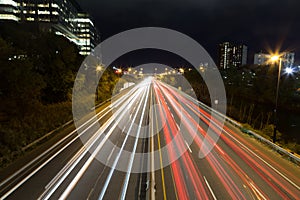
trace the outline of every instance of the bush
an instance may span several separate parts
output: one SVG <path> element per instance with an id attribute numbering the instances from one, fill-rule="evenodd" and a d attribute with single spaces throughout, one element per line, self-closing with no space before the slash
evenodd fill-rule
<path id="1" fill-rule="evenodd" d="M 288 143 L 285 145 L 287 149 L 288 149 L 295 153 L 300 154 L 300 145 L 295 142 L 291 142 L 289 143 Z"/>
<path id="2" fill-rule="evenodd" d="M 0 145 L 0 167 L 4 167 L 14 160 L 18 155 L 22 153 L 22 148 L 54 129 L 60 126 L 68 121 L 72 119 L 71 102 L 64 102 L 60 103 L 48 105 L 44 105 L 40 104 L 36 106 L 34 111 L 24 117 L 22 121 L 17 119 L 13 119 L 8 122 L 0 124 L 0 138 L 1 136 Z"/>

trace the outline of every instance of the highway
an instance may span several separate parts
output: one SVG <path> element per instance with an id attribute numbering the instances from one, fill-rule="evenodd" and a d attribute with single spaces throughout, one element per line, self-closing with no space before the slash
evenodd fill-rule
<path id="1" fill-rule="evenodd" d="M 300 199 L 300 167 L 289 162 L 255 140 L 229 124 L 222 125 L 219 118 L 212 116 L 210 110 L 204 107 L 196 100 L 176 89 L 149 76 L 138 84 L 117 96 L 109 103 L 97 111 L 97 115 L 84 118 L 81 126 L 71 131 L 53 145 L 36 156 L 25 165 L 5 176 L 3 170 L 0 175 L 0 199 L 171 199 L 289 199 Z M 206 131 L 210 128 L 211 132 Z"/>

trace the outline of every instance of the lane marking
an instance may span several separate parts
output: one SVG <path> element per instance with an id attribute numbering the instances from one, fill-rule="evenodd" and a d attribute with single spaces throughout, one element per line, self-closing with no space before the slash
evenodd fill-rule
<path id="1" fill-rule="evenodd" d="M 204 179 L 206 184 L 212 195 L 214 200 L 218 200 L 217 199 L 212 189 L 205 176 L 203 176 Z"/>
<path id="2" fill-rule="evenodd" d="M 5 184 L 12 179 L 22 173 L 26 173 L 24 171 L 39 160 L 61 144 L 72 135 L 75 133 L 91 121 L 100 115 L 102 116 L 99 120 L 103 118 L 106 114 L 112 110 L 112 108 L 116 103 L 117 107 L 121 102 L 132 94 L 138 88 L 133 88 L 131 91 L 121 97 L 116 101 L 112 103 L 107 107 L 102 110 L 97 114 L 88 120 L 70 133 L 52 146 L 33 160 L 13 174 L 7 178 L 7 179 L 0 183 L 0 187 Z M 24 183 L 34 175 L 42 168 L 46 165 L 60 153 L 69 146 L 76 140 L 93 125 L 98 122 L 98 120 L 95 122 L 83 131 L 67 144 L 63 147 L 61 149 L 48 159 L 32 172 L 28 175 L 16 185 L 3 195 L 1 198 L 4 199 L 14 192 L 17 189 Z M 101 115 L 104 111 L 105 111 L 108 110 L 105 114 Z"/>
<path id="3" fill-rule="evenodd" d="M 254 186 L 254 183 L 253 185 L 250 181 L 249 183 L 251 186 L 260 196 L 261 197 L 265 200 L 267 200 L 267 198 L 265 198 L 263 194 Z"/>
<path id="4" fill-rule="evenodd" d="M 131 173 L 133 163 L 134 159 L 134 157 L 137 147 L 139 137 L 141 130 L 143 120 L 147 102 L 148 98 L 146 98 L 145 103 L 143 107 L 142 113 L 141 116 L 141 120 L 138 127 L 136 138 L 134 145 L 133 152 L 132 151 L 130 159 L 129 161 L 128 170 L 126 174 L 125 180 L 123 185 L 123 189 L 122 190 L 120 199 L 124 200 L 126 195 L 128 186 L 129 180 Z M 144 96 L 148 96 L 149 94 L 149 90 L 150 86 L 147 86 L 146 95 Z"/>
<path id="5" fill-rule="evenodd" d="M 153 133 L 150 139 L 150 143 L 151 143 L 150 147 L 151 157 L 151 187 L 150 198 L 151 200 L 155 200 L 155 181 L 155 172 L 154 167 L 155 163 L 154 158 L 154 136 Z M 151 121 L 149 119 L 149 123 L 151 123 L 151 126 L 149 126 L 149 131 L 150 135 L 154 130 L 153 124 L 154 114 L 154 113 L 150 111 Z M 150 101 L 150 107 L 153 103 L 153 91 L 151 88 Z"/>
<path id="6" fill-rule="evenodd" d="M 112 177 L 116 167 L 120 158 L 126 143 L 129 137 L 129 134 L 126 134 L 126 137 L 125 137 L 121 147 L 117 156 L 110 170 L 103 187 L 102 188 L 101 192 L 98 198 L 99 199 L 103 199 L 107 189 Z M 138 112 L 141 106 L 142 102 L 142 101 L 139 102 L 138 108 L 135 112 L 133 119 L 131 122 L 128 132 L 130 132 L 132 128 L 135 123 L 135 119 L 137 118 Z M 145 92 L 143 95 L 144 96 Z"/>
<path id="7" fill-rule="evenodd" d="M 186 140 L 185 139 L 185 143 L 190 153 L 192 153 L 192 151 Z"/>
<path id="8" fill-rule="evenodd" d="M 207 119 L 213 124 L 220 130 L 225 133 L 235 141 L 241 145 L 240 149 L 241 148 L 245 148 L 244 149 L 251 153 L 259 159 L 269 167 L 282 177 L 288 182 L 299 190 L 300 190 L 300 187 L 287 177 L 262 158 L 253 151 L 250 149 L 245 145 L 234 137 L 227 131 L 223 128 L 222 128 L 213 120 L 204 115 L 200 112 L 199 112 L 203 117 Z M 191 98 L 190 99 L 196 102 L 201 103 L 201 106 L 200 105 L 199 108 L 201 107 L 203 109 L 206 106 L 203 106 L 202 103 Z M 211 108 L 209 108 L 209 109 L 214 112 Z"/>
<path id="9" fill-rule="evenodd" d="M 259 156 L 254 152 L 242 143 L 236 139 L 229 133 L 225 130 L 223 131 L 226 132 L 230 137 L 241 145 L 251 153 L 261 160 L 263 162 L 277 173 L 287 181 L 299 190 L 300 190 L 300 187 L 288 178 L 283 174 L 280 172 L 270 164 L 262 158 Z"/>
<path id="10" fill-rule="evenodd" d="M 157 135 L 158 145 L 160 164 L 161 176 L 162 182 L 163 194 L 164 200 L 166 200 L 167 199 L 166 190 L 165 182 L 164 173 L 162 161 L 161 143 L 160 138 L 160 134 L 158 130 L 158 121 L 157 116 L 156 109 L 154 109 L 156 122 L 156 128 L 158 132 Z"/>
<path id="11" fill-rule="evenodd" d="M 42 199 L 44 199 L 51 198 L 49 197 L 53 194 L 63 181 L 71 172 L 83 157 L 95 143 L 100 137 L 104 131 L 105 130 L 113 123 L 115 119 L 111 117 L 107 120 L 99 130 L 92 136 L 87 143 L 88 147 L 85 146 L 81 147 L 85 150 L 83 154 L 77 156 L 77 152 L 73 158 L 77 158 L 74 163 L 71 163 L 69 168 L 68 169 L 64 169 L 64 168 L 60 171 L 66 171 L 59 178 L 56 184 L 53 183 L 53 187 L 55 187 L 51 190 L 49 189 L 44 191 L 42 195 L 38 198 L 41 199 L 43 196 L 48 195 Z M 128 104 L 132 104 L 131 98 L 132 99 L 137 98 L 137 95 L 133 95 L 135 96 L 132 96 L 128 99 L 127 100 L 116 113 L 120 114 L 121 113 L 121 115 L 117 115 L 119 117 L 117 121 L 119 122 L 121 121 L 121 117 L 125 114 L 122 112 L 123 107 L 125 107 L 128 103 L 126 102 L 131 102 Z M 118 124 L 114 124 L 113 128 L 109 130 L 107 134 L 104 138 L 102 142 L 107 140 L 112 131 L 117 125 Z M 71 184 L 75 187 L 76 183 L 74 184 L 72 180 Z M 96 139 L 92 138 L 96 137 Z M 68 161 L 71 162 L 71 161 L 72 160 Z M 99 134 L 98 136 L 96 135 Z"/>
<path id="12" fill-rule="evenodd" d="M 157 134 L 158 142 L 160 157 L 160 162 L 162 178 L 163 189 L 164 193 L 164 198 L 167 199 L 166 193 L 164 174 L 162 163 L 162 155 L 161 150 L 160 133 Z M 173 187 L 176 199 L 177 200 L 178 200 L 178 194 L 174 179 L 174 177 L 171 165 L 169 165 L 169 168 L 172 179 Z M 158 105 L 162 105 L 161 100 L 158 98 L 157 97 Z M 160 115 L 157 115 L 157 111 L 156 114 L 156 116 L 158 116 Z M 163 96 L 164 102 L 165 100 Z M 157 118 L 156 119 L 157 121 Z"/>

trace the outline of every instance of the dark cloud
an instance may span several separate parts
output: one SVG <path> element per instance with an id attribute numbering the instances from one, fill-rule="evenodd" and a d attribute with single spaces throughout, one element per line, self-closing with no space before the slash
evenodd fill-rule
<path id="1" fill-rule="evenodd" d="M 121 31 L 133 28 L 147 26 L 156 26 L 174 29 L 182 32 L 194 38 L 207 49 L 215 58 L 216 52 L 217 44 L 225 40 L 230 41 L 242 42 L 248 45 L 251 53 L 264 49 L 268 46 L 274 48 L 280 44 L 282 45 L 282 50 L 287 49 L 291 49 L 296 51 L 296 55 L 300 55 L 300 41 L 298 35 L 300 28 L 300 15 L 297 13 L 300 6 L 300 0 L 105 0 L 78 0 L 82 7 L 93 15 L 97 25 L 104 39 Z"/>

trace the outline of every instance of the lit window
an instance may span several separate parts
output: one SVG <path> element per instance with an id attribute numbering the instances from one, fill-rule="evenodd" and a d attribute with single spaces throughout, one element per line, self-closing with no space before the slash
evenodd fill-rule
<path id="1" fill-rule="evenodd" d="M 55 8 L 59 8 L 59 6 L 57 4 L 53 3 L 52 2 L 51 7 Z"/>
<path id="2" fill-rule="evenodd" d="M 56 11 L 52 11 L 52 14 L 54 15 L 58 15 L 60 14 Z"/>
<path id="3" fill-rule="evenodd" d="M 19 18 L 12 14 L 0 14 L 0 19 L 6 20 L 10 20 L 19 21 L 20 19 Z"/>
<path id="4" fill-rule="evenodd" d="M 40 18 L 39 21 L 48 22 L 50 22 L 50 19 L 46 19 Z"/>
<path id="5" fill-rule="evenodd" d="M 38 7 L 49 7 L 49 4 L 38 4 Z"/>
<path id="6" fill-rule="evenodd" d="M 26 18 L 27 21 L 34 21 L 34 18 L 30 17 Z"/>
<path id="7" fill-rule="evenodd" d="M 42 11 L 38 10 L 38 14 L 41 15 L 39 14 L 44 14 L 49 15 L 50 13 L 50 11 Z"/>
<path id="8" fill-rule="evenodd" d="M 11 5 L 17 7 L 18 6 L 16 2 L 12 0 L 0 0 L 0 4 L 9 5 Z"/>

